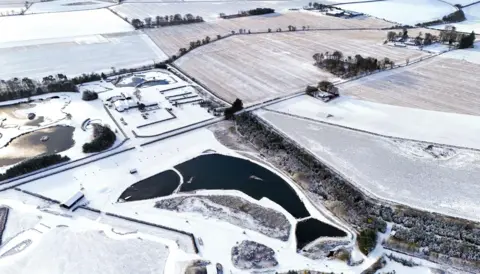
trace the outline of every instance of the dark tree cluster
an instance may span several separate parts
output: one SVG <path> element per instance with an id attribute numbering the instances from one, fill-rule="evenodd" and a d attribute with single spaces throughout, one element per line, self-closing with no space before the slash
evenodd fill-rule
<path id="1" fill-rule="evenodd" d="M 331 9 L 332 7 L 332 6 L 320 3 L 314 2 L 309 2 L 309 7 L 314 9 L 315 10 L 323 11 L 327 11 Z"/>
<path id="2" fill-rule="evenodd" d="M 51 155 L 46 155 L 29 159 L 11 167 L 7 169 L 5 173 L 0 173 L 0 181 L 5 180 L 12 178 L 38 170 L 57 164 L 71 160 L 66 156 L 62 156 L 58 154 L 53 154 Z"/>
<path id="3" fill-rule="evenodd" d="M 107 149 L 111 147 L 114 143 L 116 139 L 116 135 L 109 127 L 102 125 L 94 123 L 93 126 L 93 139 L 90 143 L 85 143 L 82 147 L 84 153 L 88 153 L 99 152 Z"/>
<path id="4" fill-rule="evenodd" d="M 475 34 L 473 31 L 468 35 L 463 35 L 461 39 L 460 40 L 459 45 L 459 49 L 461 49 L 470 48 L 474 46 L 475 38 Z"/>
<path id="5" fill-rule="evenodd" d="M 374 230 L 370 229 L 366 229 L 362 231 L 361 231 L 359 235 L 357 235 L 357 240 L 360 251 L 364 254 L 367 255 L 374 249 L 377 242 L 377 232 Z"/>
<path id="6" fill-rule="evenodd" d="M 239 99 L 237 98 L 232 105 L 232 106 L 226 109 L 225 108 L 224 114 L 226 118 L 227 119 L 231 119 L 233 118 L 235 113 L 243 109 L 243 102 Z"/>
<path id="7" fill-rule="evenodd" d="M 90 101 L 98 99 L 98 94 L 94 91 L 87 90 L 82 93 L 82 100 L 86 101 Z"/>
<path id="8" fill-rule="evenodd" d="M 195 16 L 191 14 L 186 14 L 183 18 L 181 14 L 176 14 L 174 15 L 157 16 L 154 18 L 148 17 L 143 20 L 136 18 L 132 19 L 131 22 L 132 26 L 136 28 L 134 29 L 151 28 L 176 25 L 204 22 L 203 18 L 200 16 Z"/>
<path id="9" fill-rule="evenodd" d="M 416 24 L 416 26 L 423 27 L 432 26 L 442 24 L 455 23 L 465 21 L 466 19 L 465 15 L 462 9 L 459 8 L 458 10 L 452 13 L 445 16 L 441 19 Z"/>
<path id="10" fill-rule="evenodd" d="M 415 45 L 420 46 L 422 45 L 425 46 L 431 45 L 434 42 L 438 41 L 438 37 L 431 34 L 432 33 L 427 33 L 423 36 L 422 32 L 418 32 L 420 33 L 414 38 L 414 41 Z M 397 33 L 393 31 L 389 31 L 387 34 L 387 40 L 390 41 L 397 41 L 402 42 L 406 41 L 410 38 L 408 35 L 408 31 L 405 27 L 402 31 Z"/>
<path id="11" fill-rule="evenodd" d="M 358 54 L 353 57 L 349 56 L 344 58 L 343 54 L 339 51 L 334 51 L 331 55 L 329 52 L 323 53 L 317 53 L 312 56 L 315 61 L 315 65 L 321 68 L 326 70 L 335 75 L 343 78 L 347 78 L 352 77 L 366 73 L 384 69 L 389 68 L 387 67 L 393 68 L 394 62 L 387 58 L 380 60 L 370 57 L 365 58 Z"/>
<path id="12" fill-rule="evenodd" d="M 103 80 L 101 79 L 106 78 L 106 75 L 102 73 L 102 74 L 95 73 L 85 74 L 85 73 L 81 75 L 76 77 L 71 78 L 71 82 L 76 85 L 77 85 L 89 82 L 98 81 Z M 103 76 L 105 77 L 102 77 Z"/>
<path id="13" fill-rule="evenodd" d="M 225 19 L 229 19 L 241 17 L 252 16 L 259 15 L 270 14 L 275 12 L 275 10 L 270 8 L 255 8 L 257 9 L 253 9 L 246 11 L 240 11 L 236 14 L 232 14 L 228 15 L 224 13 L 220 13 L 219 16 L 221 18 Z"/>
<path id="14" fill-rule="evenodd" d="M 74 83 L 70 80 L 63 74 L 57 74 L 55 77 L 51 75 L 43 78 L 41 82 L 36 80 L 31 79 L 26 77 L 20 80 L 20 78 L 13 78 L 9 80 L 0 80 L 0 101 L 5 101 L 17 99 L 27 98 L 32 96 L 39 95 L 46 93 L 57 92 L 77 92 L 77 89 Z"/>

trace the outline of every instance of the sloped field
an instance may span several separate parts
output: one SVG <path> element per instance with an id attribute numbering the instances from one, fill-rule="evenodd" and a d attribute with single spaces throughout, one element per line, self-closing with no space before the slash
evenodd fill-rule
<path id="1" fill-rule="evenodd" d="M 295 26 L 301 30 L 303 26 L 313 28 L 331 29 L 374 28 L 382 28 L 391 26 L 391 24 L 381 20 L 367 17 L 363 17 L 348 19 L 344 19 L 327 16 L 311 12 L 289 12 L 284 14 L 277 14 L 265 16 L 255 16 L 210 22 L 168 27 L 146 30 L 146 32 L 152 39 L 162 50 L 169 55 L 177 54 L 179 49 L 183 47 L 188 48 L 190 42 L 204 39 L 207 36 L 213 39 L 220 35 L 224 36 L 232 31 L 238 32 L 240 28 L 254 32 L 261 31 L 268 31 L 269 27 L 273 32 L 278 28 L 284 30 L 288 30 L 289 25 Z"/>
<path id="2" fill-rule="evenodd" d="M 405 68 L 380 73 L 341 85 L 340 90 L 341 94 L 353 96 L 360 99 L 401 106 L 420 108 L 430 110 L 452 112 L 464 114 L 480 115 L 480 104 L 479 91 L 480 78 L 473 76 L 480 74 L 480 65 L 462 60 L 453 59 L 441 57 L 435 57 L 429 60 L 421 62 Z"/>

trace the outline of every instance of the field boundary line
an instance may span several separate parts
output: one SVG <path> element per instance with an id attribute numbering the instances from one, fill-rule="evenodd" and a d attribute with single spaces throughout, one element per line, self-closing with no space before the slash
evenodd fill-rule
<path id="1" fill-rule="evenodd" d="M 434 142 L 420 140 L 401 137 L 392 136 L 390 135 L 386 135 L 374 132 L 342 125 L 337 124 L 329 122 L 318 120 L 307 117 L 301 116 L 267 108 L 262 108 L 264 110 L 282 115 L 288 116 L 299 119 L 306 120 L 331 126 L 336 127 L 342 128 L 347 130 L 359 132 L 361 133 L 373 135 L 379 137 L 385 138 L 402 141 L 407 141 L 416 142 L 424 144 L 431 144 L 440 146 L 444 146 L 452 148 L 467 150 L 478 152 L 480 152 L 480 149 L 462 146 L 452 145 Z"/>

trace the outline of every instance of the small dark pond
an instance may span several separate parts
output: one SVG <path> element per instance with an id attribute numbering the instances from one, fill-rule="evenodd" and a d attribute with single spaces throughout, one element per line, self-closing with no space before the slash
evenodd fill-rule
<path id="1" fill-rule="evenodd" d="M 151 80 L 153 81 L 148 81 L 143 83 L 138 86 L 138 88 L 153 87 L 151 86 L 162 85 L 167 85 L 170 83 L 166 80 Z"/>
<path id="2" fill-rule="evenodd" d="M 133 184 L 124 191 L 119 198 L 119 200 L 132 201 L 150 199 L 158 197 L 167 196 L 173 193 L 180 183 L 180 178 L 177 173 L 172 170 L 167 170 Z"/>
<path id="3" fill-rule="evenodd" d="M 346 232 L 342 230 L 313 218 L 308 218 L 308 219 L 297 223 L 295 235 L 296 233 L 297 240 L 297 249 L 299 250 L 301 249 L 311 242 L 321 237 L 342 237 L 347 236 Z"/>
<path id="4" fill-rule="evenodd" d="M 20 135 L 10 140 L 4 147 L 0 148 L 0 167 L 14 164 L 27 159 L 41 155 L 58 153 L 70 149 L 74 144 L 73 133 L 76 128 L 69 126 L 54 126 L 46 128 L 26 133 L 27 134 Z"/>

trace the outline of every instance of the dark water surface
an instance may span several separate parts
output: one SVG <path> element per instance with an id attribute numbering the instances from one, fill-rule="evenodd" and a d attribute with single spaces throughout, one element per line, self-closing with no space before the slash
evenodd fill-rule
<path id="1" fill-rule="evenodd" d="M 308 219 L 297 223 L 296 229 L 297 245 L 297 249 L 302 249 L 306 245 L 311 242 L 321 237 L 343 237 L 348 235 L 342 230 L 313 218 Z"/>
<path id="2" fill-rule="evenodd" d="M 58 153 L 70 149 L 75 143 L 73 137 L 74 127 L 68 126 L 55 126 L 33 131 L 16 137 L 4 146 L 5 147 L 0 148 L 0 167 L 15 164 L 21 161 L 38 156 L 42 155 Z M 40 140 L 45 136 L 48 140 L 44 141 Z"/>
<path id="3" fill-rule="evenodd" d="M 244 159 L 217 154 L 202 155 L 180 164 L 175 167 L 183 176 L 185 182 L 181 187 L 180 191 L 185 192 L 203 189 L 219 189 L 238 190 L 257 200 L 266 197 L 281 206 L 296 218 L 302 218 L 310 216 L 304 205 L 290 185 L 277 175 L 265 168 L 250 161 Z"/>
<path id="4" fill-rule="evenodd" d="M 119 199 L 127 201 L 135 201 L 149 199 L 171 195 L 175 189 L 179 186 L 180 182 L 180 178 L 177 173 L 172 170 L 168 170 L 147 178 L 136 183 L 127 188 L 121 195 Z"/>

